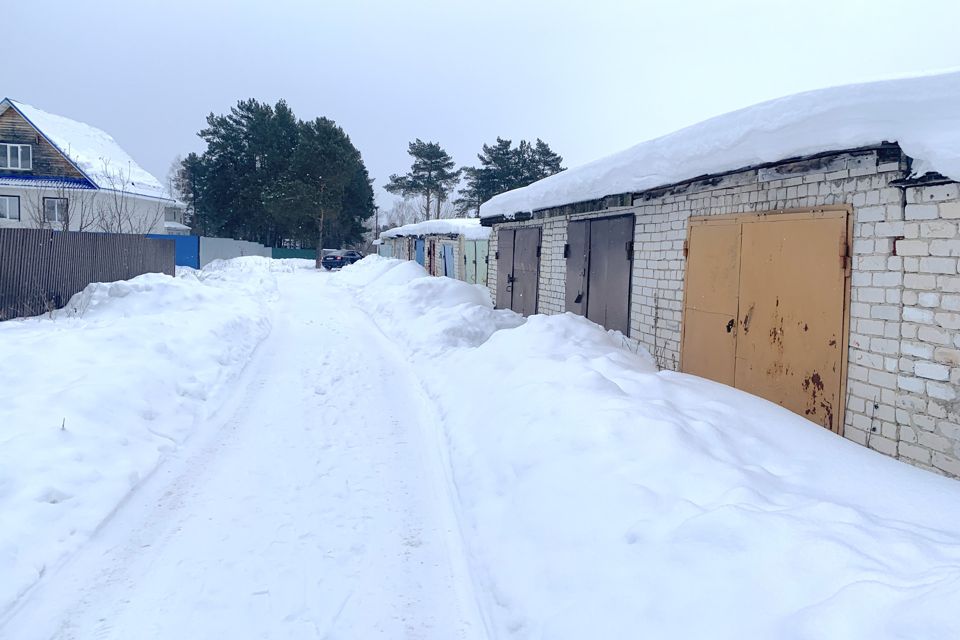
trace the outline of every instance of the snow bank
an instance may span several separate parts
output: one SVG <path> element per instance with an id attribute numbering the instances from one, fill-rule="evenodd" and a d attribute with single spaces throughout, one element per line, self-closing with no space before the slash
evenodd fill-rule
<path id="1" fill-rule="evenodd" d="M 186 271 L 176 278 L 151 273 L 123 282 L 92 284 L 72 298 L 67 307 L 48 316 L 0 323 L 0 379 L 4 380 L 0 417 L 0 609 L 7 607 L 47 570 L 84 542 L 139 481 L 153 470 L 165 453 L 175 448 L 220 404 L 225 387 L 235 380 L 270 328 L 268 303 L 276 296 L 275 270 L 293 270 L 293 265 L 263 258 L 251 257 L 216 262 L 200 271 Z"/>
<path id="2" fill-rule="evenodd" d="M 402 341 L 408 350 L 424 357 L 447 352 L 455 347 L 474 347 L 483 343 L 497 330 L 518 326 L 524 319 L 513 312 L 493 309 L 487 289 L 481 285 L 471 285 L 446 277 L 432 277 L 416 262 L 369 256 L 359 262 L 345 268 L 337 274 L 339 284 L 359 288 L 357 295 L 360 303 L 381 327 L 387 327 L 393 337 Z"/>
<path id="3" fill-rule="evenodd" d="M 173 198 L 156 178 L 137 164 L 109 134 L 92 126 L 50 113 L 21 102 L 10 100 L 11 104 L 87 175 L 100 188 L 117 190 L 124 189 L 127 193 L 172 200 Z M 125 179 L 126 185 L 121 184 Z"/>
<path id="4" fill-rule="evenodd" d="M 448 219 L 431 220 L 397 227 L 381 232 L 380 239 L 408 236 L 439 235 L 462 235 L 468 240 L 479 240 L 488 239 L 490 232 L 490 228 L 480 226 L 480 218 L 456 218 Z"/>
<path id="5" fill-rule="evenodd" d="M 356 287 L 358 298 L 385 333 L 406 349 L 439 413 L 461 510 L 462 526 L 495 633 L 502 637 L 566 639 L 599 638 L 960 638 L 960 510 L 960 483 L 905 465 L 836 436 L 775 405 L 737 390 L 687 375 L 655 371 L 648 358 L 625 349 L 617 336 L 573 314 L 521 318 L 507 311 L 496 311 L 470 284 L 427 276 L 413 263 L 370 257 L 334 276 L 342 286 Z"/>
<path id="6" fill-rule="evenodd" d="M 898 142 L 906 154 L 914 159 L 914 173 L 937 172 L 960 181 L 960 72 L 836 87 L 788 96 L 722 115 L 662 137 L 647 141 L 614 155 L 556 174 L 523 188 L 500 194 L 481 206 L 480 217 L 504 216 L 624 193 L 638 192 L 698 177 L 815 153 L 850 149 L 885 142 Z"/>

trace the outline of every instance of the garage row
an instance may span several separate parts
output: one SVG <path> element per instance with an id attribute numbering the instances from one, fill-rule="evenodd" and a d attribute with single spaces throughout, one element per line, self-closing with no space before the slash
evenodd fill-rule
<path id="1" fill-rule="evenodd" d="M 910 159 L 895 145 L 887 144 L 750 168 L 644 192 L 484 220 L 492 229 L 489 286 L 497 308 L 510 308 L 522 314 L 573 312 L 622 334 L 626 342 L 646 348 L 661 367 L 709 378 L 768 399 L 831 431 L 914 464 L 955 475 L 960 471 L 956 400 L 960 370 L 951 359 L 960 353 L 960 317 L 943 306 L 943 292 L 960 291 L 956 257 L 931 260 L 926 255 L 951 253 L 960 242 L 960 231 L 953 207 L 960 207 L 956 182 L 910 177 Z M 942 246 L 929 233 L 958 239 Z"/>
<path id="2" fill-rule="evenodd" d="M 377 242 L 377 251 L 380 256 L 416 261 L 432 275 L 449 277 L 465 281 L 471 284 L 486 284 L 490 230 L 480 225 L 479 219 L 461 219 L 432 220 L 400 226 L 382 232 Z"/>

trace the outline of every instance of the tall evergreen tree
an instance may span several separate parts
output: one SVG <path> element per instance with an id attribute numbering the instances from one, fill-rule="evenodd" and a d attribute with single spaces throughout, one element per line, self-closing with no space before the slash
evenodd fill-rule
<path id="1" fill-rule="evenodd" d="M 481 204 L 498 194 L 521 187 L 564 170 L 562 166 L 562 157 L 552 151 L 548 144 L 538 138 L 534 144 L 521 140 L 518 146 L 514 147 L 511 140 L 498 137 L 495 144 L 491 145 L 484 144 L 481 153 L 477 156 L 480 162 L 479 167 L 467 167 L 463 169 L 467 184 L 459 192 L 460 197 L 454 202 L 460 214 L 478 211 Z"/>
<path id="2" fill-rule="evenodd" d="M 171 182 L 176 195 L 186 204 L 186 221 L 190 223 L 193 231 L 200 236 L 206 233 L 207 220 L 200 214 L 201 210 L 197 205 L 202 196 L 200 190 L 205 181 L 204 166 L 200 157 L 195 153 L 191 152 L 175 167 Z"/>
<path id="3" fill-rule="evenodd" d="M 210 115 L 200 135 L 208 145 L 203 155 L 192 154 L 183 160 L 177 183 L 178 189 L 192 200 L 200 230 L 206 233 L 262 242 L 274 247 L 289 242 L 305 247 L 322 246 L 323 241 L 351 244 L 362 240 L 362 222 L 373 214 L 373 190 L 360 154 L 340 127 L 324 117 L 311 122 L 299 121 L 283 100 L 272 107 L 254 100 L 240 101 L 227 115 Z"/>
<path id="4" fill-rule="evenodd" d="M 426 220 L 431 218 L 431 204 L 436 201 L 436 217 L 439 218 L 441 206 L 459 180 L 460 170 L 454 170 L 455 163 L 448 153 L 437 143 L 417 139 L 409 144 L 408 153 L 413 159 L 410 171 L 403 175 L 392 174 L 384 188 L 388 191 L 405 197 L 416 196 L 423 196 L 425 201 L 424 211 Z"/>

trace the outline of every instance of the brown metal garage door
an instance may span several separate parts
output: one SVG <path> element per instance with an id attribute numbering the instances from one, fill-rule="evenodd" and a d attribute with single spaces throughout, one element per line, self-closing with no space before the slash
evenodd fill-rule
<path id="1" fill-rule="evenodd" d="M 634 231 L 634 215 L 576 221 L 568 223 L 568 235 L 566 281 L 566 310 L 582 315 L 607 328 L 629 335 L 629 315 L 632 262 L 632 243 Z"/>
<path id="2" fill-rule="evenodd" d="M 497 265 L 497 308 L 509 308 L 525 316 L 534 315 L 537 310 L 537 295 L 541 230 L 538 226 L 518 229 L 501 229 L 498 234 Z"/>
<path id="3" fill-rule="evenodd" d="M 728 384 L 771 400 L 833 431 L 841 432 L 845 381 L 848 291 L 848 210 L 839 210 L 690 219 L 681 358 L 681 370 Z"/>

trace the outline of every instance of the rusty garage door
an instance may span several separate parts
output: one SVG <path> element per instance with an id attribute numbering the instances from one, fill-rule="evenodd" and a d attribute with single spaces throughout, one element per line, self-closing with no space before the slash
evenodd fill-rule
<path id="1" fill-rule="evenodd" d="M 681 370 L 728 384 L 777 403 L 835 432 L 842 432 L 843 395 L 845 387 L 848 289 L 848 209 L 691 219 L 689 224 L 681 363 Z"/>
<path id="2" fill-rule="evenodd" d="M 634 215 L 575 221 L 568 223 L 568 243 L 565 250 L 567 260 L 566 271 L 566 310 L 581 315 L 607 328 L 629 335 L 629 316 L 634 226 Z"/>
<path id="3" fill-rule="evenodd" d="M 498 232 L 497 262 L 497 308 L 509 308 L 525 316 L 536 314 L 537 305 L 537 292 L 539 269 L 540 237 L 541 230 L 538 226 L 515 229 L 503 229 Z"/>

